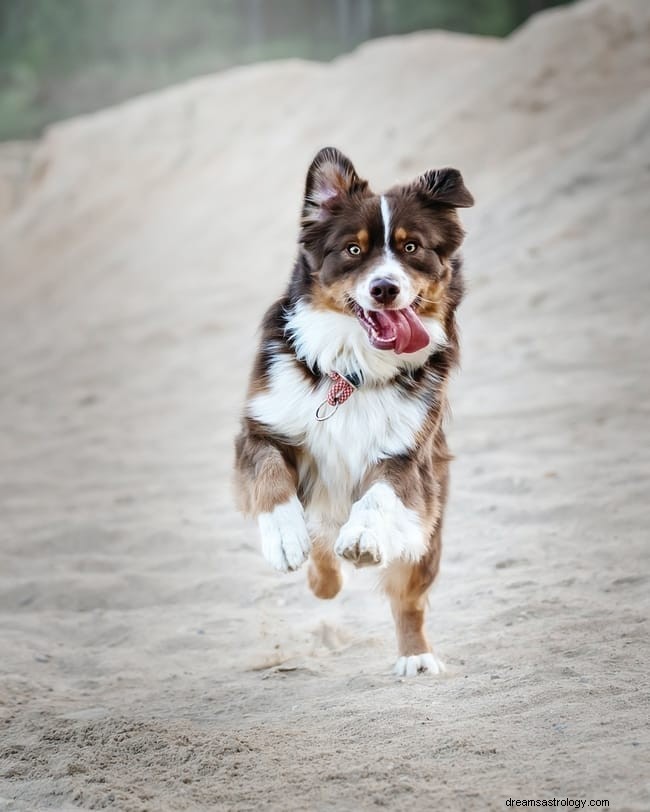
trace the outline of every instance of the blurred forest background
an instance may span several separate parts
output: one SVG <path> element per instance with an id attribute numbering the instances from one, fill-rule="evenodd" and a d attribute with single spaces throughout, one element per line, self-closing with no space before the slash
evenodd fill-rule
<path id="1" fill-rule="evenodd" d="M 39 134 L 50 122 L 103 107 L 138 94 L 236 64 L 291 56 L 328 60 L 370 38 L 432 28 L 505 36 L 534 12 L 569 0 L 0 0 L 0 140 L 29 138 Z"/>

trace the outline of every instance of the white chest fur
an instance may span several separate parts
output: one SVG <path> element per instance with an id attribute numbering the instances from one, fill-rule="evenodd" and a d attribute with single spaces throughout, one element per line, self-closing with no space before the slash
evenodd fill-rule
<path id="1" fill-rule="evenodd" d="M 314 484 L 311 503 L 306 508 L 311 520 L 341 522 L 346 520 L 354 491 L 371 467 L 382 459 L 408 452 L 413 446 L 426 414 L 427 405 L 419 399 L 406 396 L 390 384 L 378 387 L 360 387 L 329 420 L 318 422 L 315 417 L 316 409 L 325 399 L 330 384 L 326 378 L 314 391 L 289 356 L 279 355 L 270 368 L 268 389 L 252 398 L 247 407 L 248 414 L 303 448 L 317 469 L 318 482 Z"/>

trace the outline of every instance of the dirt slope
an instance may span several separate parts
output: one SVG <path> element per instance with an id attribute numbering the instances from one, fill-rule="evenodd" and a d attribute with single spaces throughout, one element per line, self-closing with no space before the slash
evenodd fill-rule
<path id="1" fill-rule="evenodd" d="M 236 810 L 505 809 L 506 798 L 608 798 L 612 810 L 648 810 L 648 584 L 650 220 L 650 5 L 642 0 L 591 0 L 538 17 L 503 43 L 434 32 L 376 42 L 327 66 L 294 61 L 258 65 L 202 79 L 55 128 L 34 148 L 0 147 L 0 809 Z M 431 598 L 430 634 L 450 669 L 447 677 L 399 681 L 390 676 L 394 642 L 388 608 L 373 590 L 373 574 L 350 572 L 343 594 L 331 605 L 314 600 L 301 573 L 283 578 L 263 563 L 254 529 L 233 511 L 229 488 L 231 447 L 260 315 L 285 282 L 292 258 L 304 171 L 315 151 L 329 142 L 345 150 L 377 189 L 435 166 L 461 167 L 479 205 L 466 215 L 469 294 L 461 313 L 465 364 L 454 388 L 451 442 L 457 456 L 441 576 Z"/>

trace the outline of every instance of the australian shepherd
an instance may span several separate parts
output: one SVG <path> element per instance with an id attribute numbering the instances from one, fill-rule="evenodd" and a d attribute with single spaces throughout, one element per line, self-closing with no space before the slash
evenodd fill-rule
<path id="1" fill-rule="evenodd" d="M 449 376 L 459 356 L 455 311 L 464 293 L 459 250 L 464 234 L 455 209 L 474 205 L 457 169 L 429 170 L 409 184 L 396 186 L 381 195 L 374 194 L 347 157 L 332 147 L 318 152 L 307 173 L 297 257 L 286 292 L 265 314 L 236 447 L 236 485 L 242 511 L 258 520 L 263 555 L 277 571 L 295 571 L 309 559 L 308 584 L 317 598 L 332 599 L 342 587 L 341 562 L 375 567 L 391 604 L 398 641 L 397 674 L 411 676 L 423 671 L 437 673 L 443 668 L 426 638 L 424 623 L 427 594 L 439 568 L 443 514 L 447 498 L 449 454 L 443 429 Z"/>

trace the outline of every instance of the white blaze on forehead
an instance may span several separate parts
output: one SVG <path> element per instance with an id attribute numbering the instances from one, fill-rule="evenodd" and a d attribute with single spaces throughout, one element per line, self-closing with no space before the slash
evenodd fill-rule
<path id="1" fill-rule="evenodd" d="M 390 218 L 391 214 L 389 205 L 386 197 L 382 195 L 380 199 L 380 206 L 384 229 L 385 248 L 387 252 L 390 251 L 390 241 L 391 227 Z"/>

